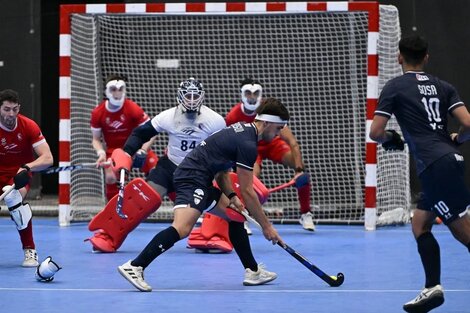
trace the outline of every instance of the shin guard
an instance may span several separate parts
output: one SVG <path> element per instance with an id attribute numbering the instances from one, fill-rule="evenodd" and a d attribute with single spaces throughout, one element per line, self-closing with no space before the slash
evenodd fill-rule
<path id="1" fill-rule="evenodd" d="M 124 192 L 123 213 L 127 215 L 128 219 L 123 219 L 117 215 L 116 211 L 117 199 L 117 195 L 112 198 L 101 212 L 96 215 L 90 222 L 88 226 L 90 231 L 98 231 L 89 239 L 95 250 L 103 252 L 115 252 L 122 244 L 129 233 L 139 225 L 141 221 L 145 219 L 159 208 L 161 204 L 161 196 L 140 177 L 129 182 L 125 188 Z"/>
<path id="2" fill-rule="evenodd" d="M 228 222 L 225 220 L 213 214 L 205 213 L 201 227 L 193 229 L 189 236 L 187 245 L 189 248 L 193 248 L 211 253 L 227 253 L 232 251 L 233 247 L 230 241 L 228 231 Z"/>

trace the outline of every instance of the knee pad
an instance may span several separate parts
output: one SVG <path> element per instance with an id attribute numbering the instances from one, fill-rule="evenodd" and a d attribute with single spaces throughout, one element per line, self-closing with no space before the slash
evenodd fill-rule
<path id="1" fill-rule="evenodd" d="M 27 228 L 28 224 L 32 217 L 32 212 L 29 204 L 27 203 L 19 203 L 19 204 L 11 208 L 9 206 L 9 212 L 12 220 L 14 221 L 16 225 L 18 230 L 22 230 L 26 228 Z"/>
<path id="2" fill-rule="evenodd" d="M 18 204 L 22 203 L 23 199 L 20 192 L 16 189 L 14 189 L 4 198 L 5 204 L 6 204 L 8 208 L 12 208 L 18 205 Z M 6 186 L 1 189 L 5 192 L 11 186 Z"/>
<path id="3" fill-rule="evenodd" d="M 145 219 L 159 208 L 161 204 L 161 197 L 156 191 L 141 178 L 137 178 L 129 182 L 124 189 L 123 212 L 129 218 L 123 219 L 117 215 L 116 211 L 117 199 L 117 195 L 112 198 L 101 212 L 98 213 L 90 222 L 88 226 L 90 231 L 99 230 L 89 240 L 95 249 L 104 252 L 115 252 L 122 244 L 129 233 L 139 225 L 141 221 Z"/>

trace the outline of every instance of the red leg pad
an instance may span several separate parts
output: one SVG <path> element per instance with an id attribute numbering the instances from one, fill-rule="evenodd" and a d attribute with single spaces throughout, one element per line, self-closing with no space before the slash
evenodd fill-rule
<path id="1" fill-rule="evenodd" d="M 206 213 L 203 220 L 202 224 L 200 228 L 196 228 L 190 233 L 187 244 L 189 248 L 195 248 L 203 250 L 219 250 L 222 252 L 232 252 L 233 247 L 229 239 L 228 228 L 228 222 L 225 220 L 213 214 Z"/>
<path id="2" fill-rule="evenodd" d="M 260 203 L 263 204 L 266 202 L 269 196 L 269 192 L 265 185 L 255 176 L 253 174 L 253 186 L 254 190 L 258 196 Z M 234 190 L 237 194 L 240 199 L 242 199 L 239 188 L 238 175 L 234 172 L 230 172 L 229 174 L 232 182 L 232 186 Z"/>
<path id="3" fill-rule="evenodd" d="M 128 183 L 124 190 L 123 209 L 123 213 L 127 215 L 128 219 L 123 219 L 118 216 L 116 212 L 117 195 L 111 199 L 102 211 L 95 216 L 90 222 L 88 226 L 90 231 L 100 230 L 89 240 L 96 249 L 105 252 L 115 252 L 121 246 L 127 235 L 139 225 L 141 221 L 145 219 L 159 208 L 161 204 L 161 196 L 141 178 L 136 178 Z"/>

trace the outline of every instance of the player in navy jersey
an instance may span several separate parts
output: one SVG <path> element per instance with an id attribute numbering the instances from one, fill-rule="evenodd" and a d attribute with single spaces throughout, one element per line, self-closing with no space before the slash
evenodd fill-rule
<path id="1" fill-rule="evenodd" d="M 143 270 L 156 258 L 165 251 L 172 247 L 175 243 L 188 235 L 202 212 L 208 211 L 227 220 L 229 224 L 229 234 L 230 240 L 245 269 L 243 285 L 259 285 L 267 283 L 277 278 L 277 274 L 264 269 L 263 265 L 257 263 L 252 253 L 247 233 L 242 223 L 229 220 L 225 213 L 227 206 L 242 211 L 244 206 L 232 188 L 229 172 L 233 166 L 237 167 L 241 195 L 251 215 L 259 222 L 262 227 L 265 238 L 274 244 L 283 242 L 277 231 L 269 221 L 263 210 L 253 187 L 253 167 L 257 157 L 257 145 L 259 140 L 271 141 L 287 123 L 289 116 L 288 111 L 280 101 L 274 98 L 267 98 L 257 110 L 257 116 L 254 122 L 247 124 L 237 123 L 221 130 L 205 139 L 192 151 L 185 158 L 178 166 L 174 174 L 174 183 L 176 194 L 174 209 L 174 219 L 171 226 L 157 234 L 137 257 L 118 267 L 119 272 L 135 287 L 141 291 L 152 291 L 151 287 L 144 281 Z M 214 178 L 220 189 L 213 187 Z"/>
<path id="2" fill-rule="evenodd" d="M 405 74 L 389 81 L 383 88 L 370 132 L 370 138 L 380 143 L 387 150 L 403 150 L 404 144 L 399 134 L 393 130 L 385 130 L 390 116 L 395 115 L 411 152 L 416 162 L 417 171 L 423 191 L 423 196 L 412 219 L 412 228 L 426 276 L 425 287 L 417 297 L 404 305 L 403 309 L 408 312 L 427 312 L 444 303 L 444 292 L 440 282 L 440 248 L 431 231 L 436 215 L 446 224 L 456 239 L 470 250 L 470 219 L 466 212 L 470 205 L 470 192 L 464 182 L 464 160 L 457 149 L 458 145 L 470 139 L 470 115 L 454 87 L 450 84 L 424 72 L 424 67 L 428 59 L 428 42 L 422 37 L 415 35 L 400 40 L 399 47 L 399 61 Z M 461 125 L 458 133 L 449 134 L 447 128 L 447 114 L 455 118 Z"/>

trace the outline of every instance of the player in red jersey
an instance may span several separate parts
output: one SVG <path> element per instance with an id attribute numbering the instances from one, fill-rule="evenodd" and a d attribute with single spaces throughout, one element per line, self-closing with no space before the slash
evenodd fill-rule
<path id="1" fill-rule="evenodd" d="M 295 173 L 294 177 L 301 175 L 305 170 L 301 154 L 299 145 L 294 135 L 288 127 L 286 126 L 272 142 L 268 142 L 260 141 L 258 148 L 258 157 L 255 164 L 253 172 L 259 178 L 261 169 L 263 159 L 268 159 L 276 163 L 282 164 L 287 167 L 294 169 Z M 260 104 L 262 96 L 262 86 L 258 81 L 248 78 L 241 82 L 241 102 L 237 103 L 226 116 L 226 124 L 228 126 L 237 122 L 245 122 L 250 123 L 254 121 L 256 114 L 256 110 Z M 311 211 L 310 200 L 311 196 L 310 183 L 298 188 L 298 194 L 301 216 L 299 221 L 303 228 L 309 231 L 314 231 L 313 215 Z"/>
<path id="2" fill-rule="evenodd" d="M 15 223 L 21 239 L 24 255 L 23 267 L 34 267 L 38 266 L 38 258 L 33 237 L 32 226 L 32 213 L 29 204 L 23 202 L 30 187 L 29 183 L 31 176 L 31 171 L 39 171 L 53 165 L 53 158 L 50 148 L 39 127 L 34 121 L 20 114 L 19 115 L 20 107 L 18 94 L 15 91 L 7 89 L 0 92 L 0 155 L 1 159 L 0 168 L 0 186 L 4 192 L 10 189 L 10 185 L 15 184 L 15 188 L 5 196 L 4 200 L 12 219 Z M 37 155 L 37 159 L 34 155 L 33 151 Z"/>
<path id="3" fill-rule="evenodd" d="M 91 126 L 93 137 L 92 144 L 97 153 L 97 164 L 104 162 L 108 159 L 116 148 L 122 148 L 133 129 L 149 121 L 149 117 L 138 104 L 126 97 L 126 87 L 125 78 L 118 75 L 112 75 L 106 79 L 106 87 L 105 92 L 107 99 L 101 102 L 91 113 Z M 137 153 L 134 159 L 133 167 L 138 168 L 146 174 L 156 165 L 158 158 L 154 152 L 150 150 L 153 140 L 153 139 L 143 144 Z M 108 200 L 118 193 L 118 189 L 116 185 L 117 177 L 110 167 L 105 169 L 106 195 Z"/>

